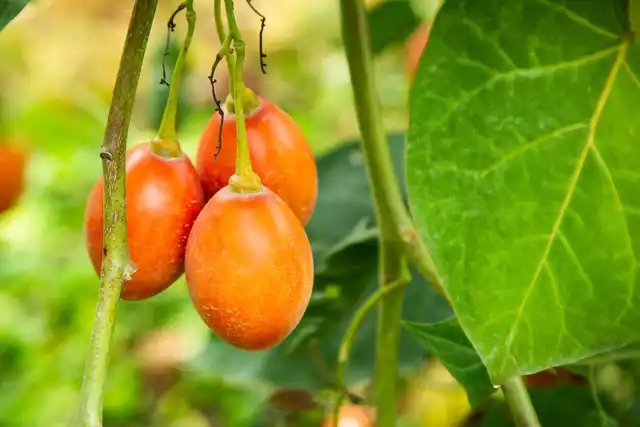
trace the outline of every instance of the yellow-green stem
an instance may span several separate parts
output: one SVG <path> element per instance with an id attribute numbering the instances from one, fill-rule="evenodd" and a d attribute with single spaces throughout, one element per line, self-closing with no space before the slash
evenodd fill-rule
<path id="1" fill-rule="evenodd" d="M 186 59 L 188 53 L 195 29 L 196 21 L 196 14 L 193 4 L 193 0 L 186 0 L 186 17 L 188 24 L 187 34 L 177 59 L 172 76 L 169 91 L 169 95 L 157 136 L 151 143 L 151 150 L 160 155 L 167 157 L 177 157 L 181 155 L 181 148 L 176 135 L 176 124 L 179 95 Z"/>
<path id="2" fill-rule="evenodd" d="M 222 15 L 222 0 L 214 0 L 214 12 L 216 29 L 219 40 L 222 46 L 224 46 L 227 35 L 225 34 L 225 30 Z M 235 71 L 235 58 L 232 54 L 227 54 L 225 58 L 227 65 L 229 81 L 229 88 L 233 87 L 233 83 Z"/>
<path id="3" fill-rule="evenodd" d="M 349 67 L 364 155 L 376 209 L 376 216 L 380 231 L 379 251 L 380 257 L 379 277 L 381 287 L 390 286 L 401 278 L 406 265 L 403 230 L 413 230 L 413 224 L 406 210 L 395 173 L 384 127 L 380 104 L 377 98 L 365 8 L 362 0 L 340 0 L 342 20 L 342 34 Z M 402 313 L 403 291 L 388 293 L 379 304 L 375 375 L 375 400 L 377 408 L 377 422 L 379 427 L 389 427 L 395 425 L 397 413 L 397 373 L 400 320 Z"/>
<path id="4" fill-rule="evenodd" d="M 126 143 L 131 114 L 148 39 L 156 9 L 158 0 L 136 0 L 131 17 L 114 89 L 101 152 L 104 181 L 104 241 L 100 288 L 98 300 L 87 357 L 80 399 L 79 425 L 83 427 L 102 427 L 103 394 L 117 307 L 120 297 L 123 279 L 131 275 L 133 268 L 130 262 L 127 247 L 125 181 L 125 163 Z"/>
<path id="5" fill-rule="evenodd" d="M 237 192 L 257 192 L 262 190 L 260 178 L 252 170 L 247 137 L 244 108 L 235 108 L 235 114 L 237 133 L 237 145 L 236 172 L 230 179 L 229 184 L 232 189 Z M 241 37 L 241 33 L 237 24 L 235 17 L 233 0 L 225 0 L 225 7 L 230 36 L 234 43 L 234 47 L 236 58 L 234 69 L 234 78 L 230 88 L 230 93 L 236 106 L 239 105 L 244 106 L 246 89 L 243 80 L 243 69 L 245 54 L 245 44 Z"/>
<path id="6" fill-rule="evenodd" d="M 506 402 L 514 418 L 517 427 L 541 427 L 540 423 L 531 401 L 525 384 L 521 376 L 515 376 L 505 381 L 502 387 Z"/>

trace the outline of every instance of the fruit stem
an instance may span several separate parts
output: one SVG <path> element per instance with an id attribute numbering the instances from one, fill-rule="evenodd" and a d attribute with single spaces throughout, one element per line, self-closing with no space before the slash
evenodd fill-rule
<path id="1" fill-rule="evenodd" d="M 237 142 L 236 173 L 229 179 L 229 185 L 234 191 L 243 193 L 250 192 L 258 192 L 262 190 L 260 178 L 253 172 L 249 152 L 244 111 L 246 88 L 243 81 L 243 68 L 245 56 L 245 44 L 241 37 L 241 33 L 237 24 L 235 17 L 233 0 L 225 0 L 225 7 L 230 36 L 234 42 L 235 57 L 234 77 L 232 81 L 230 79 L 230 94 L 235 105 L 243 106 L 243 108 L 235 108 L 235 113 L 237 132 Z"/>
<path id="2" fill-rule="evenodd" d="M 214 8 L 215 24 L 217 33 L 221 46 L 224 46 L 227 36 L 225 32 L 224 24 L 222 16 L 222 0 L 214 0 Z M 232 88 L 234 84 L 233 82 L 234 78 L 235 68 L 235 57 L 231 54 L 226 54 L 225 58 L 227 65 L 229 80 L 229 87 Z"/>
<path id="3" fill-rule="evenodd" d="M 514 376 L 509 379 L 503 384 L 502 389 L 508 406 L 514 418 L 515 422 L 518 427 L 541 427 L 536 413 L 531 401 L 522 377 L 518 376 Z"/>
<path id="4" fill-rule="evenodd" d="M 123 279 L 132 273 L 132 269 L 127 248 L 126 214 L 125 203 L 125 162 L 126 144 L 131 115 L 145 52 L 158 0 L 136 0 L 133 9 L 118 71 L 101 151 L 102 164 L 104 180 L 104 245 L 99 295 L 87 357 L 80 399 L 80 425 L 84 427 L 101 427 L 104 387 L 117 306 L 119 302 Z"/>
<path id="5" fill-rule="evenodd" d="M 336 380 L 337 384 L 341 390 L 345 390 L 344 381 L 344 376 L 349 357 L 351 346 L 357 331 L 361 323 L 372 308 L 388 293 L 404 286 L 408 284 L 411 280 L 410 272 L 405 268 L 405 273 L 399 280 L 384 287 L 379 288 L 367 298 L 363 304 L 358 309 L 354 315 L 340 344 L 336 372 Z M 339 419 L 338 414 L 344 397 L 344 393 L 340 392 L 334 406 L 334 427 L 338 427 L 338 423 Z"/>
<path id="6" fill-rule="evenodd" d="M 169 90 L 169 94 L 160 126 L 156 137 L 151 142 L 150 149 L 157 154 L 166 157 L 179 157 L 182 153 L 181 148 L 176 135 L 176 122 L 180 88 L 185 66 L 186 57 L 188 53 L 195 29 L 196 21 L 196 14 L 193 4 L 193 0 L 186 0 L 186 17 L 188 24 L 188 30 L 180 52 L 176 61 Z"/>

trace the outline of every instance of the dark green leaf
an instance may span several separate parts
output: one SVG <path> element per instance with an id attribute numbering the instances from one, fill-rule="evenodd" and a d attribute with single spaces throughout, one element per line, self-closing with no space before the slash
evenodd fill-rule
<path id="1" fill-rule="evenodd" d="M 530 373 L 578 360 L 640 339 L 640 277 L 637 273 L 640 257 L 640 157 L 638 147 L 640 115 L 640 45 L 630 44 L 623 34 L 626 27 L 623 1 L 575 0 L 556 2 L 545 0 L 524 0 L 507 8 L 498 0 L 447 0 L 437 17 L 412 90 L 407 175 L 410 203 L 420 233 L 431 249 L 461 325 L 485 363 L 495 384 L 514 374 Z"/>
<path id="2" fill-rule="evenodd" d="M 466 389 L 470 405 L 474 407 L 485 402 L 495 390 L 490 380 L 486 369 L 478 355 L 454 317 L 444 321 L 432 324 L 408 322 L 404 322 L 405 328 L 431 353 L 440 360 L 448 370 Z"/>
<path id="3" fill-rule="evenodd" d="M 10 23 L 26 6 L 29 2 L 29 0 L 0 0 L 0 31 Z"/>
<path id="4" fill-rule="evenodd" d="M 533 405 L 538 415 L 541 425 L 545 427 L 566 427 L 570 426 L 591 427 L 617 427 L 617 423 L 605 414 L 600 413 L 589 388 L 558 387 L 553 389 L 531 389 L 530 394 Z M 516 425 L 513 421 L 511 412 L 504 402 L 496 402 L 488 411 L 480 425 L 484 427 L 515 427 Z"/>
<path id="5" fill-rule="evenodd" d="M 370 33 L 370 37 L 371 47 L 373 54 L 378 54 L 390 46 L 404 42 L 420 23 L 420 19 L 413 10 L 409 0 L 394 0 L 381 3 L 370 10 L 367 16 Z"/>

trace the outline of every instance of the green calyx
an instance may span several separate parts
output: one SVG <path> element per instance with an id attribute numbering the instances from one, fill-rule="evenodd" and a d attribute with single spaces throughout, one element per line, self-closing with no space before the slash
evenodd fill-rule
<path id="1" fill-rule="evenodd" d="M 157 136 L 150 143 L 150 151 L 164 158 L 176 158 L 182 156 L 182 152 L 181 147 L 177 139 L 171 138 L 164 139 Z"/>
<path id="2" fill-rule="evenodd" d="M 250 89 L 245 87 L 244 90 L 243 105 L 243 109 L 245 116 L 251 115 L 255 110 L 259 108 L 262 104 L 255 92 Z M 233 98 L 230 93 L 225 102 L 225 109 L 231 114 L 235 114 L 235 102 Z"/>
<path id="3" fill-rule="evenodd" d="M 251 171 L 250 172 L 246 172 L 242 175 L 237 173 L 231 176 L 229 180 L 229 186 L 233 192 L 241 194 L 255 193 L 262 192 L 263 190 L 260 178 L 255 172 Z"/>

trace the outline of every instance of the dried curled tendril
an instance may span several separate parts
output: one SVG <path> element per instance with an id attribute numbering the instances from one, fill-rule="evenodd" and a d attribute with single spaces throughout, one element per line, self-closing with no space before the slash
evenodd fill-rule
<path id="1" fill-rule="evenodd" d="M 217 140 L 216 151 L 214 155 L 214 164 L 222 148 L 222 133 L 224 118 L 224 112 L 221 106 L 221 101 L 217 98 L 215 88 L 215 84 L 217 81 L 214 76 L 217 68 L 224 56 L 220 53 L 218 53 L 214 62 L 212 66 L 210 75 L 208 77 L 211 85 L 212 91 L 212 96 L 215 104 L 215 108 L 221 118 L 219 131 Z"/>
<path id="2" fill-rule="evenodd" d="M 168 27 L 166 42 L 162 62 L 162 76 L 159 83 L 168 86 L 170 85 L 166 78 L 166 58 L 169 54 L 170 39 L 171 33 L 175 31 L 176 26 L 175 19 L 180 12 L 185 9 L 187 5 L 186 2 L 182 2 L 172 14 L 167 24 L 167 29 Z"/>
<path id="3" fill-rule="evenodd" d="M 247 3 L 254 13 L 258 15 L 261 19 L 261 29 L 259 35 L 259 40 L 260 62 L 261 70 L 263 74 L 267 74 L 266 68 L 267 64 L 266 64 L 265 60 L 268 56 L 264 53 L 263 44 L 263 34 L 266 24 L 266 17 L 257 10 L 252 3 L 252 0 L 247 0 Z"/>

